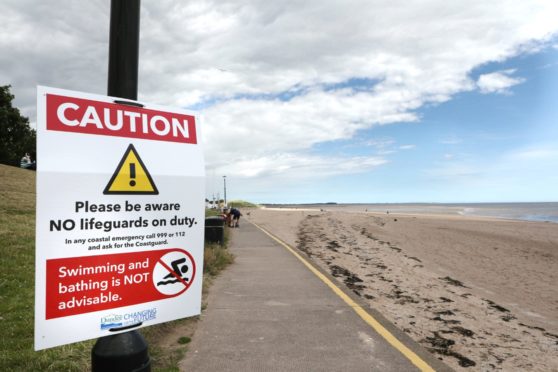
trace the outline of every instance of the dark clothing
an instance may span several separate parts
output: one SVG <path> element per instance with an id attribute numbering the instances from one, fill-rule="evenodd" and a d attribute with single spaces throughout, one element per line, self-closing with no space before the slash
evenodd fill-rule
<path id="1" fill-rule="evenodd" d="M 233 216 L 233 222 L 231 227 L 239 227 L 239 220 L 241 215 L 242 215 L 240 211 L 238 209 L 234 208 L 232 208 L 229 214 Z"/>
<path id="2" fill-rule="evenodd" d="M 231 210 L 231 214 L 233 215 L 234 219 L 239 219 L 242 214 L 241 213 L 238 209 L 234 208 L 232 209 Z"/>

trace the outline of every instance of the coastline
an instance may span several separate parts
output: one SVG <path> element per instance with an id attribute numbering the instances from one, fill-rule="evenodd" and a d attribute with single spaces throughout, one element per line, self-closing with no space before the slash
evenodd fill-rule
<path id="1" fill-rule="evenodd" d="M 523 369 L 541 371 L 558 369 L 558 281 L 558 230 L 554 224 L 462 215 L 357 212 L 329 206 L 304 208 L 268 208 L 251 210 L 247 218 L 267 229 L 292 246 L 307 253 L 315 262 L 415 339 L 457 370 L 475 364 L 474 369 L 498 370 Z"/>
<path id="2" fill-rule="evenodd" d="M 392 214 L 449 216 L 458 215 L 468 217 L 477 217 L 492 218 L 500 220 L 514 220 L 540 222 L 558 223 L 558 202 L 517 202 L 515 203 L 400 203 L 381 203 L 371 204 L 363 203 L 345 204 L 329 203 L 307 204 L 267 204 L 262 207 L 272 210 L 306 210 L 358 212 L 377 213 L 384 214 L 388 212 Z"/>

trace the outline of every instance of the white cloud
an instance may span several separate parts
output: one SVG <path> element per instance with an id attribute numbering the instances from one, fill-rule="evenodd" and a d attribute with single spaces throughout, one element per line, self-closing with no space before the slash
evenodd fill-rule
<path id="1" fill-rule="evenodd" d="M 364 169 L 372 169 L 377 163 L 342 157 L 349 165 L 332 167 L 332 172 L 309 153 L 313 146 L 327 141 L 346 140 L 374 126 L 421 120 L 416 111 L 426 104 L 445 102 L 458 93 L 478 88 L 485 92 L 503 92 L 522 81 L 508 70 L 482 75 L 476 83 L 471 76 L 472 70 L 489 62 L 496 62 L 552 44 L 558 25 L 555 19 L 558 9 L 557 1 L 484 1 L 450 2 L 439 0 L 415 2 L 310 0 L 302 2 L 289 2 L 193 0 L 186 2 L 164 1 L 142 2 L 140 55 L 139 100 L 166 105 L 203 107 L 204 122 L 203 134 L 209 168 L 257 177 L 305 177 L 320 173 L 352 172 L 351 164 L 360 162 Z M 18 106 L 35 121 L 35 85 L 40 84 L 103 94 L 106 90 L 109 3 L 102 0 L 79 2 L 67 0 L 5 0 L 0 15 L 0 84 L 12 83 Z M 354 88 L 355 79 L 364 82 Z"/>
<path id="2" fill-rule="evenodd" d="M 263 178 L 279 176 L 289 179 L 308 178 L 314 179 L 323 178 L 344 174 L 351 174 L 367 172 L 377 167 L 387 163 L 387 160 L 380 157 L 354 157 L 322 156 L 298 154 L 286 153 L 278 153 L 271 156 L 264 156 L 252 158 L 245 157 L 237 160 L 233 163 L 228 163 L 221 166 L 217 166 L 214 170 L 216 174 L 223 174 L 232 175 L 238 178 Z"/>
<path id="3" fill-rule="evenodd" d="M 410 144 L 408 145 L 403 145 L 399 146 L 399 149 L 404 150 L 408 150 L 416 148 L 416 145 Z"/>
<path id="4" fill-rule="evenodd" d="M 468 161 L 453 161 L 451 162 L 447 162 L 436 167 L 425 171 L 425 174 L 437 180 L 441 179 L 441 180 L 459 183 L 462 182 L 472 182 L 485 174 L 485 166 L 472 163 Z"/>
<path id="5" fill-rule="evenodd" d="M 480 75 L 477 81 L 477 85 L 483 94 L 494 93 L 506 94 L 510 92 L 509 88 L 524 82 L 525 79 L 518 77 L 512 77 L 511 75 L 515 73 L 516 69 L 509 69 L 496 72 L 485 74 Z"/>
<path id="6" fill-rule="evenodd" d="M 549 160 L 558 161 L 558 149 L 555 147 L 539 146 L 541 147 L 532 147 L 518 150 L 508 155 L 511 160 L 532 161 L 544 161 Z"/>
<path id="7" fill-rule="evenodd" d="M 376 138 L 369 140 L 365 141 L 364 145 L 374 147 L 378 149 L 383 149 L 391 147 L 395 144 L 395 140 L 394 140 L 390 138 Z"/>

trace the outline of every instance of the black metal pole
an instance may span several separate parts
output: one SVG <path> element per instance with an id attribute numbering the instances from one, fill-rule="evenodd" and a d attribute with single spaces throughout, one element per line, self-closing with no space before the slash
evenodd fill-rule
<path id="1" fill-rule="evenodd" d="M 108 95 L 137 101 L 139 45 L 140 0 L 111 0 L 110 32 L 109 43 Z M 146 372 L 151 371 L 151 361 L 149 356 L 147 343 L 141 334 L 135 330 L 99 338 L 92 350 L 92 372 L 119 372 L 123 371 Z"/>
<path id="2" fill-rule="evenodd" d="M 108 95 L 112 96 L 125 98 L 137 101 L 138 77 L 139 41 L 140 15 L 140 0 L 111 0 L 111 9 L 109 47 L 108 88 Z"/>

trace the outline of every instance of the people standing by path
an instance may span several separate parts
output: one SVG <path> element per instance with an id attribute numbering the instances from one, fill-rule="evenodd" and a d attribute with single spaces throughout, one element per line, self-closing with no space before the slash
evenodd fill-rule
<path id="1" fill-rule="evenodd" d="M 239 226 L 239 220 L 241 215 L 242 217 L 242 214 L 238 209 L 234 208 L 231 209 L 232 219 L 232 226 L 230 227 L 234 227 L 238 228 Z"/>

